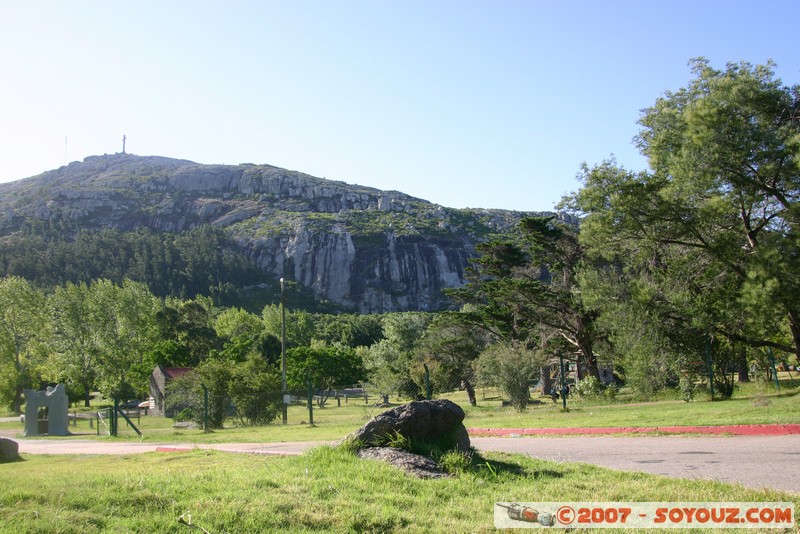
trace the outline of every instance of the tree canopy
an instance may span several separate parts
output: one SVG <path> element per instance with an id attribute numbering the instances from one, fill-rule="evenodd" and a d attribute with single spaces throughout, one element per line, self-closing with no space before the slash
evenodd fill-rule
<path id="1" fill-rule="evenodd" d="M 621 168 L 612 160 L 582 170 L 583 187 L 563 203 L 585 217 L 581 227 L 581 242 L 593 257 L 604 257 L 620 275 L 616 291 L 605 296 L 640 305 L 663 325 L 659 329 L 690 352 L 702 351 L 703 339 L 716 339 L 721 349 L 732 350 L 733 344 L 777 349 L 797 353 L 800 343 L 800 289 L 798 243 L 798 198 L 800 182 L 800 92 L 797 87 L 785 87 L 774 76 L 772 65 L 728 64 L 725 70 L 714 70 L 705 59 L 692 61 L 694 77 L 684 89 L 666 93 L 642 113 L 637 144 L 650 163 L 650 170 L 635 173 Z"/>

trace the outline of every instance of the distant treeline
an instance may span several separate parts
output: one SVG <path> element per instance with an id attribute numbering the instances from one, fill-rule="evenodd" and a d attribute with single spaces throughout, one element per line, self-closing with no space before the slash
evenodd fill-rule
<path id="1" fill-rule="evenodd" d="M 98 279 L 108 279 L 120 285 L 125 278 L 146 284 L 153 294 L 160 297 L 172 296 L 184 299 L 191 299 L 198 295 L 212 296 L 219 304 L 229 304 L 237 298 L 239 288 L 267 282 L 267 276 L 240 251 L 233 240 L 220 229 L 207 226 L 201 226 L 184 233 L 163 233 L 145 229 L 127 232 L 111 228 L 96 230 L 81 229 L 70 236 L 61 229 L 27 228 L 13 234 L 0 238 L 0 276 L 20 276 L 41 287 L 55 287 L 70 282 L 88 282 Z"/>

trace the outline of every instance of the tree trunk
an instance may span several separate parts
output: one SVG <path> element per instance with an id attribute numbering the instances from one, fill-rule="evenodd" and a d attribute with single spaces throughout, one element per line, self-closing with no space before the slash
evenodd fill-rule
<path id="1" fill-rule="evenodd" d="M 600 381 L 600 375 L 596 356 L 593 351 L 592 340 L 591 335 L 586 325 L 592 322 L 587 316 L 580 316 L 578 319 L 576 341 L 581 354 L 578 360 L 577 366 L 580 374 L 580 360 L 583 359 L 589 375 Z"/>
<path id="2" fill-rule="evenodd" d="M 471 406 L 477 406 L 477 404 L 474 387 L 469 380 L 464 378 L 461 382 L 462 387 L 464 388 L 467 393 L 469 402 Z"/>
<path id="3" fill-rule="evenodd" d="M 84 386 L 84 407 L 90 407 L 91 394 L 91 390 L 90 386 L 87 384 L 85 385 Z"/>
<path id="4" fill-rule="evenodd" d="M 596 356 L 593 352 L 592 344 L 587 332 L 585 333 L 577 339 L 579 345 L 580 353 L 578 360 L 578 367 L 580 370 L 580 362 L 583 360 L 589 375 L 600 381 L 600 375 Z"/>
<path id="5" fill-rule="evenodd" d="M 742 345 L 737 352 L 738 381 L 740 383 L 745 383 L 750 382 L 749 371 L 749 365 L 748 365 L 746 348 Z"/>
<path id="6" fill-rule="evenodd" d="M 22 413 L 21 410 L 23 393 L 23 389 L 21 385 L 17 384 L 15 387 L 15 392 L 13 401 L 12 406 L 12 411 L 18 415 Z"/>
<path id="7" fill-rule="evenodd" d="M 553 389 L 551 374 L 551 368 L 549 364 L 546 364 L 540 368 L 540 383 L 542 386 L 542 395 L 552 395 Z"/>
<path id="8" fill-rule="evenodd" d="M 14 338 L 15 358 L 14 362 L 15 366 L 15 385 L 14 398 L 12 404 L 12 411 L 16 414 L 21 414 L 22 397 L 24 388 L 21 382 L 23 378 L 21 356 L 21 343 L 19 337 L 15 333 Z"/>

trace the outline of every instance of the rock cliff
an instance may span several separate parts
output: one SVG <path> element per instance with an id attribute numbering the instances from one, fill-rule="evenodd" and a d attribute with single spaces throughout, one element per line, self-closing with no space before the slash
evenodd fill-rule
<path id="1" fill-rule="evenodd" d="M 224 229 L 263 272 L 299 282 L 319 298 L 359 312 L 375 312 L 441 309 L 447 305 L 441 289 L 462 286 L 466 269 L 478 242 L 511 231 L 526 213 L 476 209 L 462 210 L 447 208 L 394 191 L 385 191 L 323 179 L 267 165 L 204 165 L 177 159 L 120 154 L 90 157 L 35 177 L 0 185 L 0 236 L 10 234 L 32 221 L 58 223 L 65 228 L 101 229 L 109 227 L 131 232 L 141 227 L 164 232 L 183 232 L 204 224 Z"/>

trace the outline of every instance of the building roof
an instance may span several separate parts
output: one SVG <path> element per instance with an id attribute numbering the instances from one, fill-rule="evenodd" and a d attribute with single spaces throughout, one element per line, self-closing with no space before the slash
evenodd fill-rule
<path id="1" fill-rule="evenodd" d="M 165 377 L 172 379 L 179 377 L 193 370 L 193 368 L 183 367 L 162 367 Z"/>

